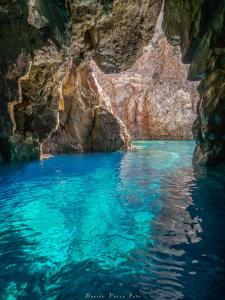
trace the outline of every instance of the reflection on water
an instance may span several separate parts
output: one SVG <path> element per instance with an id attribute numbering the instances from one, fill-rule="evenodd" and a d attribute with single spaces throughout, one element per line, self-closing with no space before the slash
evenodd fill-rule
<path id="1" fill-rule="evenodd" d="M 225 277 L 225 207 L 225 179 L 223 170 L 194 169 L 191 164 L 194 142 L 156 141 L 158 142 L 135 142 L 135 150 L 127 153 L 93 154 L 54 157 L 42 162 L 37 161 L 26 164 L 4 164 L 0 168 L 0 299 L 74 299 L 80 300 L 98 296 L 102 299 L 200 299 L 223 299 L 225 295 L 224 281 Z"/>

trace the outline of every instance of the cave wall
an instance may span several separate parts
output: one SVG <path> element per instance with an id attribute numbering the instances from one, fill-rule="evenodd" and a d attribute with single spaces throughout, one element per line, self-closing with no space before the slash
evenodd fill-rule
<path id="1" fill-rule="evenodd" d="M 191 82 L 187 80 L 188 70 L 189 66 L 182 64 L 180 47 L 170 45 L 167 40 L 162 30 L 163 10 L 162 9 L 157 22 L 153 36 L 149 45 L 144 48 L 144 53 L 131 68 L 119 74 L 106 74 L 99 69 L 93 61 L 92 64 L 100 84 L 111 101 L 113 111 L 125 124 L 129 133 L 133 139 L 154 139 L 175 140 L 192 139 L 192 128 L 196 115 L 196 107 L 199 99 L 197 90 L 198 82 Z"/>
<path id="2" fill-rule="evenodd" d="M 11 157 L 11 152 L 10 150 L 12 146 L 10 140 L 13 133 L 13 125 L 8 108 L 8 104 L 16 98 L 18 93 L 18 86 L 19 78 L 25 74 L 28 70 L 31 59 L 35 50 L 45 45 L 46 43 L 46 38 L 43 31 L 38 31 L 27 22 L 28 12 L 28 7 L 25 0 L 20 0 L 16 1 L 10 0 L 12 1 L 2 1 L 0 5 L 0 74 L 0 159 L 7 159 Z"/>
<path id="3" fill-rule="evenodd" d="M 61 83 L 60 90 L 60 103 L 58 119 L 58 123 L 56 127 L 42 143 L 42 150 L 43 154 L 71 153 L 75 152 L 92 151 L 114 151 L 120 149 L 130 149 L 130 137 L 124 125 L 112 111 L 110 101 L 98 84 L 90 63 L 85 63 L 75 68 L 73 60 L 70 64 L 67 76 Z"/>
<path id="4" fill-rule="evenodd" d="M 0 32 L 1 36 L 0 45 L 1 60 L 0 65 L 0 159 L 28 159 L 40 157 L 42 150 L 58 153 L 63 151 L 110 150 L 129 148 L 130 140 L 123 123 L 113 113 L 110 106 L 105 104 L 105 100 L 99 103 L 98 91 L 92 87 L 93 78 L 90 73 L 83 71 L 87 69 L 91 56 L 95 59 L 99 66 L 106 72 L 119 72 L 131 66 L 141 54 L 142 47 L 146 45 L 152 36 L 161 5 L 161 0 L 133 0 L 123 1 L 73 0 L 69 1 L 57 0 L 46 1 L 40 0 L 4 0 L 0 5 Z M 106 125 L 113 131 L 115 128 L 115 134 L 111 141 Z M 78 122 L 87 116 L 83 112 L 87 108 L 88 122 Z M 73 78 L 71 85 L 68 89 L 68 78 Z M 73 140 L 72 146 L 68 148 L 68 142 Z M 68 116 L 74 116 L 69 122 Z M 84 88 L 80 84 L 87 84 Z"/>
<path id="5" fill-rule="evenodd" d="M 61 112 L 63 105 L 68 110 L 67 104 L 62 105 L 62 87 L 67 80 L 72 60 L 74 73 L 79 74 L 80 66 L 85 69 L 92 57 L 103 71 L 107 73 L 123 71 L 131 66 L 141 56 L 143 47 L 147 45 L 152 37 L 162 2 L 158 0 L 127 0 L 102 1 L 94 0 L 87 1 L 77 0 L 66 1 L 60 0 L 43 1 L 39 0 L 3 0 L 0 4 L 0 121 L 0 159 L 26 159 L 39 157 L 41 152 L 41 144 L 62 126 L 65 115 Z M 204 164 L 217 164 L 225 160 L 225 145 L 224 74 L 225 54 L 224 35 L 225 27 L 224 22 L 225 0 L 165 0 L 164 17 L 164 31 L 170 43 L 174 45 L 180 45 L 182 54 L 182 61 L 190 66 L 188 79 L 195 81 L 201 81 L 199 88 L 200 99 L 193 131 L 197 146 L 195 154 L 195 161 Z M 109 122 L 110 126 L 119 126 L 120 130 L 115 130 L 119 136 L 123 136 L 124 125 L 117 120 L 110 107 L 104 104 L 102 109 L 97 109 L 98 105 L 94 106 L 91 121 L 91 125 L 95 124 L 95 116 L 98 116 L 97 129 L 104 128 L 106 109 L 115 122 Z M 86 98 L 81 96 L 80 102 L 76 104 L 78 109 L 82 108 Z M 61 131 L 69 135 L 71 126 L 66 126 Z M 94 93 L 93 99 L 96 104 L 98 95 L 90 89 L 90 93 Z M 73 149 L 77 149 L 84 144 L 82 139 Z M 96 136 L 89 132 L 90 139 L 97 141 Z M 58 137 L 62 142 L 60 148 L 65 147 L 59 133 Z M 107 131 L 102 135 L 108 139 Z M 66 99 L 70 99 L 75 96 L 71 95 Z M 75 85 L 79 86 L 78 80 Z"/>
<path id="6" fill-rule="evenodd" d="M 214 165 L 225 161 L 225 83 L 224 79 L 225 61 L 225 42 L 224 38 L 225 30 L 225 0 L 207 0 L 202 1 L 192 0 L 187 1 L 173 0 L 165 0 L 164 29 L 166 35 L 169 41 L 174 45 L 180 44 L 181 48 L 183 62 L 190 64 L 188 80 L 201 80 L 199 91 L 200 99 L 197 110 L 197 119 L 194 124 L 193 131 L 197 145 L 194 157 L 194 161 L 201 164 Z"/>

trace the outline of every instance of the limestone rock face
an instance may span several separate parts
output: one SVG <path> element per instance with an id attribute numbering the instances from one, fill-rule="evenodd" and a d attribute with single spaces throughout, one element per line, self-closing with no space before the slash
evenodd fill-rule
<path id="1" fill-rule="evenodd" d="M 72 30 L 74 34 L 72 38 L 72 49 L 71 53 L 77 52 L 78 48 L 81 55 L 91 55 L 104 72 L 118 72 L 126 69 L 132 65 L 141 54 L 142 49 L 151 39 L 157 20 L 158 15 L 160 11 L 162 0 L 109 0 L 96 0 L 82 1 L 82 0 L 67 1 L 71 16 Z"/>
<path id="2" fill-rule="evenodd" d="M 125 2 L 121 0 L 109 1 L 96 0 L 84 1 L 73 0 L 69 1 L 55 0 L 51 1 L 37 0 L 6 0 L 0 3 L 0 54 L 1 58 L 0 65 L 0 159 L 28 159 L 40 156 L 41 150 L 52 153 L 82 151 L 88 151 L 93 149 L 92 128 L 97 106 L 102 105 L 108 110 L 107 117 L 116 119 L 109 126 L 115 126 L 119 142 L 112 145 L 112 149 L 116 149 L 115 145 L 121 145 L 121 132 L 125 131 L 122 124 L 112 112 L 106 96 L 100 95 L 91 85 L 93 78 L 87 78 L 86 67 L 91 56 L 105 72 L 118 72 L 127 68 L 140 56 L 142 47 L 147 44 L 152 36 L 161 4 L 161 0 L 129 0 Z M 107 142 L 109 137 L 104 131 L 102 138 L 107 136 Z M 106 100 L 100 101 L 98 97 L 102 97 Z M 103 151 L 107 148 L 103 142 Z M 124 141 L 124 146 L 130 143 Z M 117 130 L 120 123 L 121 129 Z M 115 135 L 112 140 L 116 139 Z"/>
<path id="3" fill-rule="evenodd" d="M 125 126 L 122 121 L 113 114 L 113 112 L 107 109 L 103 106 L 98 106 L 95 110 L 95 117 L 93 131 L 92 129 L 93 149 L 95 151 L 101 151 L 99 150 L 108 151 L 114 151 L 118 149 L 129 149 L 131 145 L 130 144 L 130 137 Z"/>
<path id="4" fill-rule="evenodd" d="M 96 80 L 91 64 L 86 64 L 76 69 L 72 61 L 67 76 L 61 85 L 60 94 L 59 120 L 56 127 L 42 144 L 42 150 L 45 154 L 49 153 L 54 154 L 58 153 L 92 151 L 113 151 L 123 149 L 128 149 L 130 144 L 130 137 L 123 123 L 112 113 L 109 99 L 106 96 Z"/>
<path id="5" fill-rule="evenodd" d="M 191 139 L 193 123 L 196 117 L 196 107 L 198 99 L 197 87 L 198 83 L 192 83 L 187 80 L 188 66 L 182 65 L 180 49 L 178 46 L 173 47 L 167 41 L 162 29 L 162 24 L 163 14 L 161 11 L 153 38 L 149 46 L 145 48 L 145 52 L 137 62 L 128 70 L 119 74 L 105 74 L 100 71 L 93 62 L 93 66 L 100 84 L 111 101 L 113 111 L 125 124 L 132 138 L 137 139 Z"/>
<path id="6" fill-rule="evenodd" d="M 30 64 L 29 69 L 25 75 L 20 77 L 18 81 L 18 93 L 13 101 L 8 103 L 8 109 L 13 127 L 13 134 L 9 139 L 11 147 L 11 159 L 25 159 L 38 158 L 40 154 L 40 145 L 48 136 L 51 131 L 55 128 L 58 122 L 59 100 L 59 96 L 58 85 L 59 79 L 57 75 L 59 60 L 51 59 L 46 55 L 42 61 L 41 58 L 37 52 L 37 58 Z M 41 59 L 37 59 L 38 56 Z"/>
<path id="7" fill-rule="evenodd" d="M 224 41 L 225 23 L 225 0 L 217 1 L 211 0 L 205 1 L 187 0 L 189 1 L 169 0 L 165 0 L 164 30 L 171 43 L 181 45 L 182 55 L 183 62 L 191 64 L 189 72 L 189 80 L 201 80 L 201 84 L 199 88 L 200 100 L 197 111 L 197 119 L 194 126 L 194 135 L 197 145 L 195 157 L 195 161 L 202 164 L 217 164 L 225 161 L 225 140 L 224 136 L 225 128 L 225 114 L 224 116 L 225 100 L 224 96 L 225 90 L 224 80 L 225 60 L 225 45 Z"/>
<path id="8" fill-rule="evenodd" d="M 78 78 L 92 56 L 97 64 L 106 73 L 123 71 L 128 68 L 141 56 L 143 46 L 147 45 L 152 37 L 162 2 L 161 0 L 116 0 L 112 1 L 94 0 L 85 1 L 81 0 L 54 0 L 50 1 L 38 0 L 5 0 L 0 3 L 0 119 L 0 159 L 18 159 L 39 157 L 42 145 L 52 135 L 56 134 L 57 146 L 51 145 L 53 152 L 67 151 L 69 145 L 69 151 L 75 151 L 79 148 L 85 151 L 93 147 L 91 121 L 83 121 L 83 117 L 93 121 L 98 104 L 98 93 L 80 85 L 91 81 Z M 216 164 L 225 161 L 225 152 L 224 83 L 225 53 L 224 35 L 225 29 L 224 20 L 225 0 L 211 0 L 205 1 L 189 0 L 185 1 L 175 0 L 165 0 L 164 30 L 169 41 L 174 45 L 180 45 L 183 63 L 191 64 L 188 79 L 202 81 L 199 88 L 200 100 L 197 111 L 197 120 L 194 126 L 194 135 L 197 145 L 195 160 L 205 164 Z M 149 107 L 144 99 L 139 106 L 131 103 L 138 111 L 136 119 L 127 107 L 125 120 L 130 120 L 128 128 L 132 135 L 150 137 L 149 131 L 140 132 L 141 124 L 152 124 L 148 110 L 160 116 L 160 136 L 169 136 L 175 127 L 167 125 L 172 123 L 172 117 L 165 112 L 163 119 L 157 105 Z M 174 83 L 178 77 L 176 61 L 169 62 L 171 50 L 166 47 L 163 56 L 160 45 L 158 53 L 164 60 L 164 68 L 158 66 L 155 73 L 150 73 L 149 78 L 155 78 L 154 82 L 159 98 L 156 103 L 162 102 L 161 83 L 166 86 L 166 76 L 170 75 Z M 164 109 L 183 111 L 188 111 L 186 106 L 187 90 L 180 89 L 181 93 L 171 92 L 169 99 L 180 97 L 181 102 L 172 101 L 173 107 L 167 102 Z M 68 76 L 71 60 L 74 64 L 75 72 L 71 89 L 68 98 L 66 93 Z M 140 79 L 135 75 L 129 88 L 138 90 Z M 146 90 L 146 96 L 141 99 L 149 98 L 151 85 Z M 132 128 L 133 120 L 139 129 L 136 133 Z M 111 112 L 110 104 L 104 106 Z M 77 118 L 69 117 L 77 113 Z M 170 81 L 168 88 L 174 86 Z M 164 129 L 165 123 L 170 131 Z M 160 38 L 158 45 L 163 42 Z M 65 99 L 70 99 L 67 104 Z M 111 114 L 116 118 L 115 113 Z"/>
<path id="9" fill-rule="evenodd" d="M 19 93 L 19 78 L 25 75 L 28 71 L 30 63 L 32 59 L 32 54 L 37 49 L 45 45 L 47 39 L 43 36 L 43 32 L 38 31 L 27 23 L 28 8 L 24 0 L 15 1 L 13 0 L 9 1 L 5 0 L 0 2 L 0 58 L 0 107 L 0 155 L 5 159 L 10 159 L 13 148 L 10 139 L 13 135 L 13 122 L 10 117 L 8 106 L 9 102 L 15 101 Z M 24 140 L 22 138 L 18 140 Z"/>

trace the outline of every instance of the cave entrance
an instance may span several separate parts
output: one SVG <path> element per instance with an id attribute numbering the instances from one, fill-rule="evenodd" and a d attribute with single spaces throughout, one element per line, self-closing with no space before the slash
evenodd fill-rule
<path id="1" fill-rule="evenodd" d="M 96 76 L 100 85 L 110 100 L 113 111 L 125 124 L 130 135 L 133 140 L 185 140 L 192 139 L 192 126 L 196 116 L 196 106 L 199 97 L 197 90 L 198 82 L 191 82 L 187 80 L 188 70 L 189 66 L 181 63 L 181 54 L 179 46 L 171 46 L 167 41 L 162 29 L 163 12 L 161 10 L 153 38 L 148 46 L 144 49 L 143 54 L 132 67 L 128 70 L 119 74 L 103 74 L 93 61 L 92 63 Z"/>

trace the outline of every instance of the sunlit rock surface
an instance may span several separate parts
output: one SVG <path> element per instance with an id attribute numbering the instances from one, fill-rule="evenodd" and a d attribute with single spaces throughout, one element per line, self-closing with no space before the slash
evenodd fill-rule
<path id="1" fill-rule="evenodd" d="M 94 151 L 98 151 L 102 150 L 107 151 L 111 151 L 119 149 L 130 149 L 130 137 L 125 126 L 121 120 L 113 114 L 113 112 L 107 109 L 103 106 L 98 106 L 95 110 L 95 115 L 94 124 L 92 132 L 93 148 Z"/>
<path id="2" fill-rule="evenodd" d="M 98 84 L 90 64 L 88 64 L 76 68 L 72 60 L 70 64 L 67 76 L 62 82 L 59 92 L 60 96 L 58 122 L 56 127 L 42 144 L 42 152 L 45 154 L 49 153 L 53 154 L 60 153 L 91 151 L 110 151 L 122 149 L 128 149 L 130 145 L 130 137 L 123 123 L 112 112 L 109 100 Z"/>
<path id="3" fill-rule="evenodd" d="M 77 76 L 73 77 L 73 82 L 69 87 L 65 85 L 67 81 L 72 61 L 75 74 L 80 73 L 80 65 L 86 65 L 92 56 L 105 72 L 118 72 L 131 66 L 141 54 L 142 48 L 148 43 L 152 36 L 161 4 L 161 0 L 121 1 L 67 1 L 55 0 L 50 2 L 41 0 L 27 0 L 12 1 L 8 0 L 0 3 L 0 31 L 1 37 L 0 46 L 0 96 L 1 100 L 0 111 L 0 159 L 27 159 L 39 157 L 41 153 L 41 148 L 57 153 L 67 151 L 84 151 L 92 149 L 91 130 L 94 117 L 95 106 L 98 102 L 90 89 L 85 86 L 81 86 L 86 80 L 79 80 Z M 108 115 L 116 120 L 109 125 L 115 124 L 118 135 L 113 137 L 119 141 L 123 135 L 124 127 L 118 120 L 106 104 L 104 109 L 108 109 Z M 70 99 L 63 103 L 62 90 L 69 88 L 69 95 L 64 96 Z M 51 137 L 51 146 L 44 142 Z M 104 143 L 102 149 L 99 144 L 99 150 L 105 149 Z M 116 142 L 112 147 L 122 144 Z M 118 131 L 118 124 L 122 125 Z M 105 133 L 101 132 L 103 138 Z M 125 142 L 124 146 L 130 144 Z"/>
<path id="4" fill-rule="evenodd" d="M 168 43 L 162 29 L 163 12 L 161 12 L 153 38 L 149 46 L 144 49 L 144 53 L 138 61 L 127 71 L 118 74 L 105 74 L 98 69 L 93 61 L 92 65 L 96 72 L 100 84 L 111 101 L 113 110 L 124 122 L 132 138 L 137 139 L 192 139 L 192 126 L 196 116 L 196 107 L 198 100 L 197 87 L 198 83 L 192 83 L 187 80 L 188 66 L 182 64 L 180 49 L 178 46 L 174 47 Z"/>
<path id="5" fill-rule="evenodd" d="M 42 142 L 55 131 L 60 120 L 60 88 L 68 73 L 68 69 L 71 59 L 75 61 L 76 68 L 85 63 L 92 57 L 105 73 L 120 72 L 131 67 L 142 54 L 143 47 L 147 45 L 152 38 L 162 1 L 158 0 L 99 1 L 95 0 L 85 1 L 67 1 L 55 0 L 50 2 L 41 0 L 3 0 L 0 5 L 0 58 L 0 160 L 9 159 L 28 159 L 40 156 Z M 225 1 L 165 0 L 164 30 L 169 41 L 174 45 L 180 44 L 183 62 L 191 65 L 188 79 L 202 81 L 199 89 L 200 95 L 200 100 L 197 112 L 198 116 L 194 126 L 194 136 L 198 146 L 196 150 L 195 161 L 205 164 L 216 164 L 225 161 L 225 143 L 224 132 L 225 128 L 224 105 L 224 17 Z M 167 68 L 161 72 L 157 68 L 155 75 L 150 73 L 149 77 L 155 76 L 155 84 L 161 93 L 160 80 L 165 82 L 164 77 L 167 72 Z M 32 77 L 24 80 L 24 76 L 29 76 L 35 68 L 38 75 L 36 87 L 32 82 Z M 182 100 L 176 110 L 187 110 L 182 104 L 187 95 L 186 91 L 179 96 Z M 144 118 L 138 113 L 137 123 L 149 124 L 148 117 Z M 161 136 L 170 136 L 168 132 L 164 129 L 160 120 L 159 128 Z M 132 135 L 139 135 L 139 131 L 134 133 L 128 128 Z M 176 71 L 176 64 L 172 60 L 171 64 Z M 148 136 L 148 131 L 144 130 L 143 136 Z M 139 85 L 139 79 L 135 78 L 135 84 Z M 154 110 L 158 113 L 157 106 L 153 105 Z M 172 118 L 168 115 L 165 123 Z M 142 111 L 143 103 L 138 110 Z M 163 57 L 171 54 L 165 53 Z M 169 128 L 170 133 L 174 127 Z M 166 104 L 166 109 L 171 106 Z M 177 80 L 176 75 L 173 80 Z"/>

